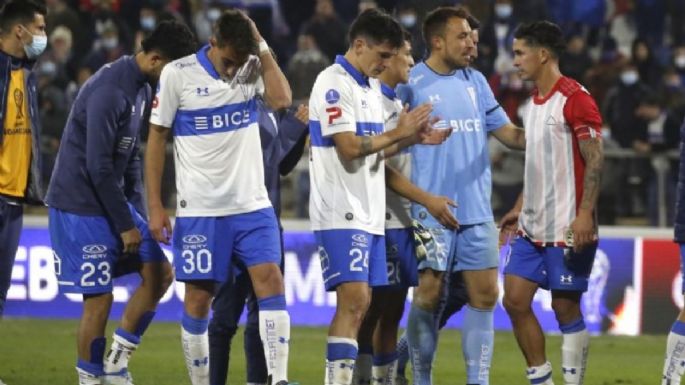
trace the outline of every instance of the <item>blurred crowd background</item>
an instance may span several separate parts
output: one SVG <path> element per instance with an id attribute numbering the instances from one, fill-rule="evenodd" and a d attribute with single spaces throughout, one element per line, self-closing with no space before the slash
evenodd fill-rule
<path id="1" fill-rule="evenodd" d="M 290 82 L 296 104 L 305 103 L 317 74 L 332 62 L 335 55 L 346 52 L 346 29 L 359 12 L 370 7 L 380 7 L 392 13 L 414 36 L 413 52 L 417 61 L 423 59 L 425 48 L 420 32 L 423 16 L 438 5 L 464 5 L 480 20 L 477 67 L 486 75 L 496 96 L 513 121 L 520 125 L 519 111 L 529 98 L 530 86 L 516 77 L 511 58 L 512 34 L 520 22 L 547 19 L 562 25 L 567 37 L 567 49 L 560 61 L 563 73 L 580 81 L 596 99 L 604 120 L 603 132 L 607 157 L 599 206 L 600 224 L 668 226 L 672 223 L 680 126 L 685 114 L 685 0 L 474 0 L 452 1 L 416 0 L 108 0 L 45 0 L 49 12 L 47 19 L 49 47 L 37 64 L 39 79 L 43 133 L 44 180 L 48 181 L 71 104 L 82 84 L 102 65 L 137 50 L 141 40 L 160 20 L 181 19 L 194 29 L 201 45 L 207 41 L 211 33 L 211 25 L 225 8 L 236 7 L 246 10 L 274 51 Z M 509 210 L 521 189 L 523 176 L 522 154 L 509 152 L 493 140 L 490 148 L 493 182 L 493 207 L 497 216 Z M 296 170 L 283 181 L 283 216 L 307 218 L 309 187 L 307 160 L 305 155 Z M 173 162 L 168 162 L 164 191 L 168 207 L 175 207 Z"/>

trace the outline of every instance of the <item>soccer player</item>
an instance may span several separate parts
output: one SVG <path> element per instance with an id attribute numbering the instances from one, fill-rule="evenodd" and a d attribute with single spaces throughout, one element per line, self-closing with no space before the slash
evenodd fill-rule
<path id="1" fill-rule="evenodd" d="M 370 302 L 370 287 L 387 284 L 384 233 L 385 209 L 385 182 L 399 194 L 421 202 L 446 225 L 456 227 L 457 223 L 447 207 L 455 203 L 446 198 L 434 196 L 418 189 L 398 172 L 384 165 L 383 154 L 395 153 L 401 148 L 427 138 L 431 131 L 429 117 L 431 105 L 425 104 L 410 111 L 403 110 L 398 116 L 397 128 L 384 132 L 385 118 L 379 81 L 373 78 L 384 71 L 403 43 L 402 30 L 398 23 L 388 15 L 376 9 L 363 11 L 354 21 L 349 31 L 349 48 L 344 56 L 338 56 L 335 63 L 319 74 L 310 97 L 310 134 L 311 140 L 310 175 L 312 187 L 310 202 L 310 214 L 319 250 L 326 289 L 337 293 L 337 309 L 328 333 L 325 385 L 349 385 L 358 351 L 357 334 Z"/>
<path id="2" fill-rule="evenodd" d="M 468 302 L 468 295 L 461 271 L 453 271 L 449 274 L 445 274 L 443 278 L 443 289 L 441 295 L 440 302 L 435 311 L 435 316 L 438 320 L 438 329 L 442 329 L 450 318 L 464 307 Z M 397 345 L 397 376 L 396 380 L 398 385 L 403 385 L 408 384 L 405 374 L 406 365 L 409 359 L 408 343 L 405 331 Z M 473 43 L 474 47 L 472 53 L 470 61 L 471 65 L 475 62 L 478 56 L 479 31 L 480 23 L 473 15 L 469 15 L 467 20 L 471 29 Z"/>
<path id="3" fill-rule="evenodd" d="M 353 384 L 375 384 L 394 385 L 396 373 L 397 355 L 396 351 L 398 326 L 403 314 L 408 288 L 418 284 L 417 263 L 414 248 L 414 239 L 410 209 L 411 202 L 386 188 L 385 246 L 386 252 L 388 285 L 373 288 L 369 310 L 361 326 L 358 337 L 359 351 L 354 371 Z M 391 130 L 395 128 L 403 106 L 394 90 L 397 85 L 407 83 L 409 76 L 409 71 L 414 64 L 411 46 L 411 35 L 403 30 L 403 44 L 396 55 L 390 60 L 387 68 L 378 76 L 383 96 L 383 106 L 385 113 L 385 131 Z M 385 152 L 387 164 L 409 179 L 411 172 L 411 157 L 406 149 L 394 155 Z"/>
<path id="4" fill-rule="evenodd" d="M 264 354 L 259 333 L 258 307 L 249 276 L 242 265 L 238 266 L 234 265 L 234 271 L 240 272 L 223 284 L 217 292 L 212 305 L 213 314 L 208 327 L 210 375 L 210 383 L 214 385 L 225 384 L 227 379 L 229 354 L 231 341 L 237 330 L 239 320 L 247 301 L 248 312 L 244 335 L 244 347 L 246 359 L 248 385 L 266 384 L 267 372 Z M 295 167 L 303 152 L 308 131 L 308 106 L 301 105 L 296 109 L 272 112 L 261 99 L 257 99 L 261 145 L 263 157 L 265 182 L 269 198 L 277 216 L 280 220 L 280 175 L 286 175 Z M 279 222 L 279 235 L 282 241 L 282 227 Z"/>
<path id="5" fill-rule="evenodd" d="M 145 160 L 145 174 L 150 214 L 150 229 L 156 240 L 167 243 L 173 235 L 174 264 L 177 280 L 185 282 L 184 311 L 182 321 L 182 342 L 187 367 L 193 385 L 209 384 L 207 318 L 216 282 L 225 282 L 229 276 L 232 255 L 236 255 L 246 267 L 258 301 L 260 331 L 271 385 L 287 384 L 287 366 L 290 322 L 285 303 L 283 279 L 280 269 L 281 247 L 277 220 L 266 191 L 259 133 L 256 95 L 262 95 L 267 105 L 276 111 L 291 104 L 291 89 L 252 20 L 237 10 L 228 10 L 215 22 L 210 43 L 195 54 L 177 60 L 166 66 L 162 72 L 150 119 L 151 126 Z M 173 126 L 178 207 L 174 233 L 161 201 L 161 179 L 165 155 L 166 137 Z M 257 66 L 259 71 L 237 71 L 251 66 Z"/>
<path id="6" fill-rule="evenodd" d="M 142 51 L 104 66 L 84 84 L 74 102 L 64 132 L 48 191 L 47 202 L 49 206 L 49 231 L 55 255 L 55 270 L 62 292 L 83 293 L 83 311 L 77 334 L 78 362 L 76 367 L 81 385 L 109 384 L 132 384 L 127 368 L 129 357 L 138 346 L 142 336 L 154 316 L 157 304 L 173 280 L 171 266 L 158 244 L 150 235 L 145 218 L 139 151 L 139 133 L 152 101 L 150 83 L 157 81 L 164 65 L 195 50 L 197 46 L 193 34 L 185 25 L 175 22 L 163 22 L 142 43 Z M 103 362 L 105 343 L 104 333 L 112 302 L 112 278 L 137 271 L 143 280 L 127 304 L 119 327 L 114 333 L 111 348 Z"/>
<path id="7" fill-rule="evenodd" d="M 661 385 L 679 385 L 685 368 L 685 310 L 681 310 L 671 329 L 667 339 L 666 354 L 662 377 Z M 681 259 L 681 266 L 685 266 L 685 175 L 685 120 L 681 126 L 680 164 L 678 184 L 678 193 L 676 203 L 676 215 L 674 227 L 675 241 L 679 244 Z M 685 294 L 685 278 L 681 289 Z"/>
<path id="8" fill-rule="evenodd" d="M 0 84 L 4 97 L 0 106 L 2 125 L 0 132 L 0 319 L 3 314 L 23 222 L 23 204 L 43 205 L 44 192 L 40 176 L 40 120 L 37 110 L 38 106 L 37 81 L 32 71 L 37 58 L 47 46 L 45 16 L 47 12 L 45 6 L 29 1 L 14 0 L 6 3 L 0 10 L 0 68 L 2 75 Z"/>
<path id="9" fill-rule="evenodd" d="M 501 220 L 503 235 L 510 235 L 512 228 L 517 222 L 520 235 L 512 244 L 509 260 L 505 268 L 504 305 L 511 319 L 517 341 L 527 363 L 527 376 L 531 384 L 552 384 L 552 366 L 546 358 L 544 336 L 538 321 L 531 308 L 533 298 L 538 288 L 552 290 L 552 306 L 563 336 L 562 353 L 562 369 L 565 384 L 583 384 L 589 339 L 580 308 L 581 296 L 586 291 L 598 241 L 597 234 L 596 206 L 603 159 L 601 132 L 602 121 L 593 97 L 577 82 L 560 74 L 559 57 L 565 46 L 561 29 L 551 22 L 540 21 L 522 25 L 514 33 L 514 64 L 521 79 L 533 81 L 536 87 L 523 119 L 526 135 L 525 172 L 523 194 L 512 211 Z"/>
<path id="10" fill-rule="evenodd" d="M 420 204 L 412 204 L 412 215 L 432 235 L 433 241 L 428 243 L 427 255 L 419 264 L 419 284 L 415 291 L 408 319 L 407 334 L 415 384 L 424 385 L 432 383 L 431 372 L 438 334 L 435 313 L 438 308 L 443 287 L 443 278 L 446 271 L 462 271 L 469 299 L 464 318 L 462 344 L 468 384 L 488 384 L 490 364 L 493 348 L 493 310 L 498 298 L 497 273 L 498 260 L 497 235 L 490 204 L 491 182 L 487 138 L 490 133 L 510 148 L 524 149 L 525 140 L 523 131 L 512 124 L 495 99 L 484 76 L 478 71 L 468 68 L 474 54 L 473 34 L 468 22 L 469 14 L 463 7 L 439 7 L 427 15 L 423 25 L 423 34 L 430 51 L 429 57 L 412 69 L 409 84 L 399 86 L 397 91 L 401 98 L 412 107 L 428 101 L 433 103 L 435 115 L 441 118 L 436 127 L 451 127 L 454 131 L 446 142 L 438 146 L 426 146 L 416 145 L 411 148 L 412 160 L 412 180 L 417 186 L 434 194 L 445 195 L 460 203 L 455 210 L 460 226 L 457 230 L 446 229 Z"/>

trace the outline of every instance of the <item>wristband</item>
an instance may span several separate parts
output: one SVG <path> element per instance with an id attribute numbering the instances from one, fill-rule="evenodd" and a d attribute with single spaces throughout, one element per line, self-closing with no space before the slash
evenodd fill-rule
<path id="1" fill-rule="evenodd" d="M 268 44 L 265 42 L 267 41 L 261 40 L 258 45 L 259 49 L 259 55 L 261 55 L 265 53 L 270 53 L 270 50 Z"/>

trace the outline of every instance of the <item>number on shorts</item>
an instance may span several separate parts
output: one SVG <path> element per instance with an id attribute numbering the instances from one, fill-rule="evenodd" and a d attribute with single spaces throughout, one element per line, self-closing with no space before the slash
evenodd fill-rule
<path id="1" fill-rule="evenodd" d="M 81 278 L 81 287 L 91 287 L 95 286 L 96 282 L 101 285 L 108 285 L 111 281 L 111 268 L 110 263 L 106 261 L 103 261 L 96 265 L 94 263 L 88 262 L 84 263 L 81 267 L 81 270 L 85 272 Z M 100 275 L 97 279 L 91 280 L 89 279 L 95 274 L 96 270 L 100 272 Z"/>
<path id="2" fill-rule="evenodd" d="M 183 268 L 184 273 L 191 274 L 197 271 L 204 274 L 210 272 L 212 267 L 212 260 L 210 251 L 206 249 L 200 249 L 195 253 L 191 250 L 186 249 L 182 252 L 182 256 L 185 261 Z"/>
<path id="3" fill-rule="evenodd" d="M 354 257 L 350 264 L 350 271 L 357 272 L 363 272 L 364 268 L 368 268 L 368 262 L 369 254 L 368 250 L 364 252 L 360 248 L 351 249 L 349 255 Z"/>
<path id="4" fill-rule="evenodd" d="M 393 261 L 388 261 L 387 263 L 386 261 L 387 267 L 388 284 L 392 285 L 401 283 L 399 264 L 399 262 Z"/>

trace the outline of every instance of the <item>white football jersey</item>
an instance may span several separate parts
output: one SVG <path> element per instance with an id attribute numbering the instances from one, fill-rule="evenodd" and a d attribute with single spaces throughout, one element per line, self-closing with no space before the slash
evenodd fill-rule
<path id="1" fill-rule="evenodd" d="M 411 201 L 397 194 L 389 188 L 386 191 L 387 206 L 385 228 L 388 229 L 400 229 L 407 228 L 412 226 L 411 210 Z M 403 108 L 402 102 L 397 96 L 394 90 L 382 83 L 383 105 L 385 115 L 384 122 L 385 131 L 395 129 L 398 123 L 399 116 Z M 411 154 L 409 148 L 405 148 L 393 156 L 385 159 L 388 165 L 396 170 L 409 179 L 411 179 Z"/>
<path id="2" fill-rule="evenodd" d="M 243 69 L 254 68 L 255 57 L 250 59 L 232 81 L 224 81 L 218 74 L 207 57 L 208 45 L 198 52 L 167 64 L 162 71 L 150 119 L 150 123 L 171 128 L 174 136 L 175 166 L 177 194 L 177 217 L 212 217 L 245 213 L 271 206 L 264 183 L 264 175 L 255 96 L 263 91 L 263 83 L 257 69 L 248 74 Z"/>
<path id="3" fill-rule="evenodd" d="M 380 235 L 384 235 L 385 209 L 385 178 L 384 161 L 380 152 L 347 162 L 337 154 L 332 135 L 343 132 L 353 132 L 360 136 L 382 135 L 384 123 L 384 112 L 379 80 L 362 76 L 343 56 L 338 56 L 335 62 L 318 75 L 309 100 L 311 149 L 310 168 L 311 193 L 310 198 L 310 216 L 313 230 L 346 229 L 357 229 Z"/>

